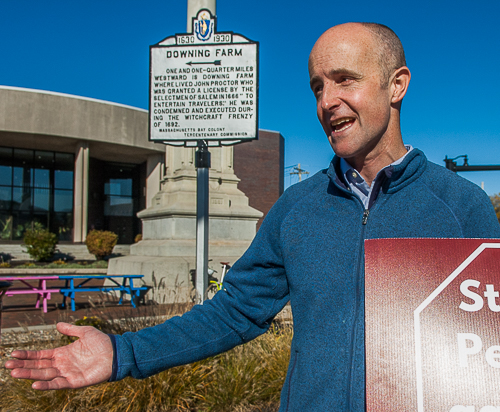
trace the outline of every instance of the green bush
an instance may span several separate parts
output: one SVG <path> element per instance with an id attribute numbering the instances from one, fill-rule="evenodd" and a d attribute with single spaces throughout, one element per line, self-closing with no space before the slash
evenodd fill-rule
<path id="1" fill-rule="evenodd" d="M 54 255 L 58 238 L 56 234 L 50 232 L 46 229 L 34 228 L 36 229 L 29 229 L 24 232 L 24 246 L 26 247 L 26 251 L 30 256 L 33 259 L 37 261 L 42 261 L 49 260 Z"/>
<path id="2" fill-rule="evenodd" d="M 112 253 L 114 247 L 117 243 L 118 237 L 114 232 L 108 231 L 93 230 L 88 233 L 86 240 L 86 244 L 89 252 L 95 256 L 97 260 L 100 260 Z"/>
<path id="3" fill-rule="evenodd" d="M 108 263 L 103 260 L 99 260 L 101 261 L 96 261 L 89 263 L 84 262 L 80 263 L 66 263 L 63 265 L 57 261 L 52 262 L 44 265 L 43 268 L 46 269 L 58 269 L 62 268 L 69 269 L 93 269 L 108 268 Z M 35 263 L 29 262 L 15 267 L 20 269 L 35 268 L 39 267 Z"/>

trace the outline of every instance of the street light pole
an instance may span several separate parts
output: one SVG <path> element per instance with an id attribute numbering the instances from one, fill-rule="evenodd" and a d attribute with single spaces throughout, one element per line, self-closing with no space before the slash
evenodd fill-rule
<path id="1" fill-rule="evenodd" d="M 479 171 L 496 171 L 500 170 L 500 165 L 477 165 L 473 166 L 469 165 L 468 160 L 468 155 L 461 155 L 454 158 L 448 158 L 446 155 L 444 160 L 446 168 L 454 172 Z M 460 158 L 464 158 L 464 162 L 462 166 L 458 166 L 456 160 Z"/>

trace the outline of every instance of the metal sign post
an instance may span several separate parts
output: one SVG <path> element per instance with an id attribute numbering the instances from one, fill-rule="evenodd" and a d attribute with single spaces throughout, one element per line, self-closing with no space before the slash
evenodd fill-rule
<path id="1" fill-rule="evenodd" d="M 209 9 L 200 9 L 192 19 L 192 32 L 170 36 L 150 47 L 150 92 L 149 115 L 149 140 L 176 146 L 197 147 L 195 165 L 197 169 L 197 207 L 196 286 L 198 303 L 204 301 L 208 285 L 208 263 L 209 181 L 210 156 L 208 146 L 232 145 L 258 138 L 258 44 L 239 34 L 231 32 L 217 32 L 217 19 Z"/>
<path id="2" fill-rule="evenodd" d="M 208 286 L 208 255 L 209 223 L 209 171 L 211 164 L 211 157 L 205 141 L 199 141 L 197 150 L 195 154 L 195 165 L 197 169 L 197 221 L 196 254 L 196 297 L 197 303 L 203 302 L 206 298 L 206 294 Z"/>

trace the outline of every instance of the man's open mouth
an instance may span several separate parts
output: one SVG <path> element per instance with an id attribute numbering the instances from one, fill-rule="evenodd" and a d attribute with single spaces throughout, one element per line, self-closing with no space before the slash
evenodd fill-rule
<path id="1" fill-rule="evenodd" d="M 352 118 L 342 118 L 336 120 L 331 123 L 332 130 L 334 133 L 338 133 L 347 129 L 352 126 L 355 120 Z"/>

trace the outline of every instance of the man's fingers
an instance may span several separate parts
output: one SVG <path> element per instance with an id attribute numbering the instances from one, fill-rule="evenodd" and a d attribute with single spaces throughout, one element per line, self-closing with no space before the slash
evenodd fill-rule
<path id="1" fill-rule="evenodd" d="M 53 349 L 48 349 L 50 350 L 33 351 L 17 350 L 12 352 L 10 356 L 17 359 L 22 360 L 33 360 L 50 359 L 53 357 L 54 351 Z"/>
<path id="2" fill-rule="evenodd" d="M 40 369 L 32 369 L 16 368 L 11 373 L 11 377 L 19 379 L 42 380 L 46 381 L 51 380 L 58 377 L 59 375 L 58 371 L 54 368 Z"/>
<path id="3" fill-rule="evenodd" d="M 45 390 L 75 388 L 79 388 L 107 381 L 111 375 L 112 369 L 113 348 L 110 338 L 105 334 L 90 326 L 79 327 L 64 323 L 60 323 L 56 326 L 60 332 L 67 335 L 81 337 L 78 341 L 66 346 L 50 350 L 34 351 L 14 351 L 11 355 L 12 359 L 6 361 L 6 367 L 12 369 L 11 376 L 20 379 L 30 379 L 36 381 L 32 387 L 38 390 Z"/>
<path id="4" fill-rule="evenodd" d="M 22 368 L 27 369 L 44 369 L 49 368 L 53 366 L 51 360 L 10 360 L 5 363 L 5 367 L 8 369 Z"/>
<path id="5" fill-rule="evenodd" d="M 37 381 L 32 384 L 32 388 L 36 390 L 47 390 L 51 389 L 48 381 Z M 56 389 L 58 388 L 53 388 Z"/>
<path id="6" fill-rule="evenodd" d="M 32 384 L 32 388 L 36 390 L 40 390 L 44 391 L 46 390 L 67 389 L 71 389 L 72 387 L 66 379 L 62 378 L 56 378 L 50 381 L 37 381 Z"/>
<path id="7" fill-rule="evenodd" d="M 82 337 L 89 329 L 93 329 L 92 327 L 88 326 L 77 326 L 67 323 L 63 322 L 59 322 L 56 326 L 58 331 L 63 334 L 66 335 L 76 337 Z"/>

